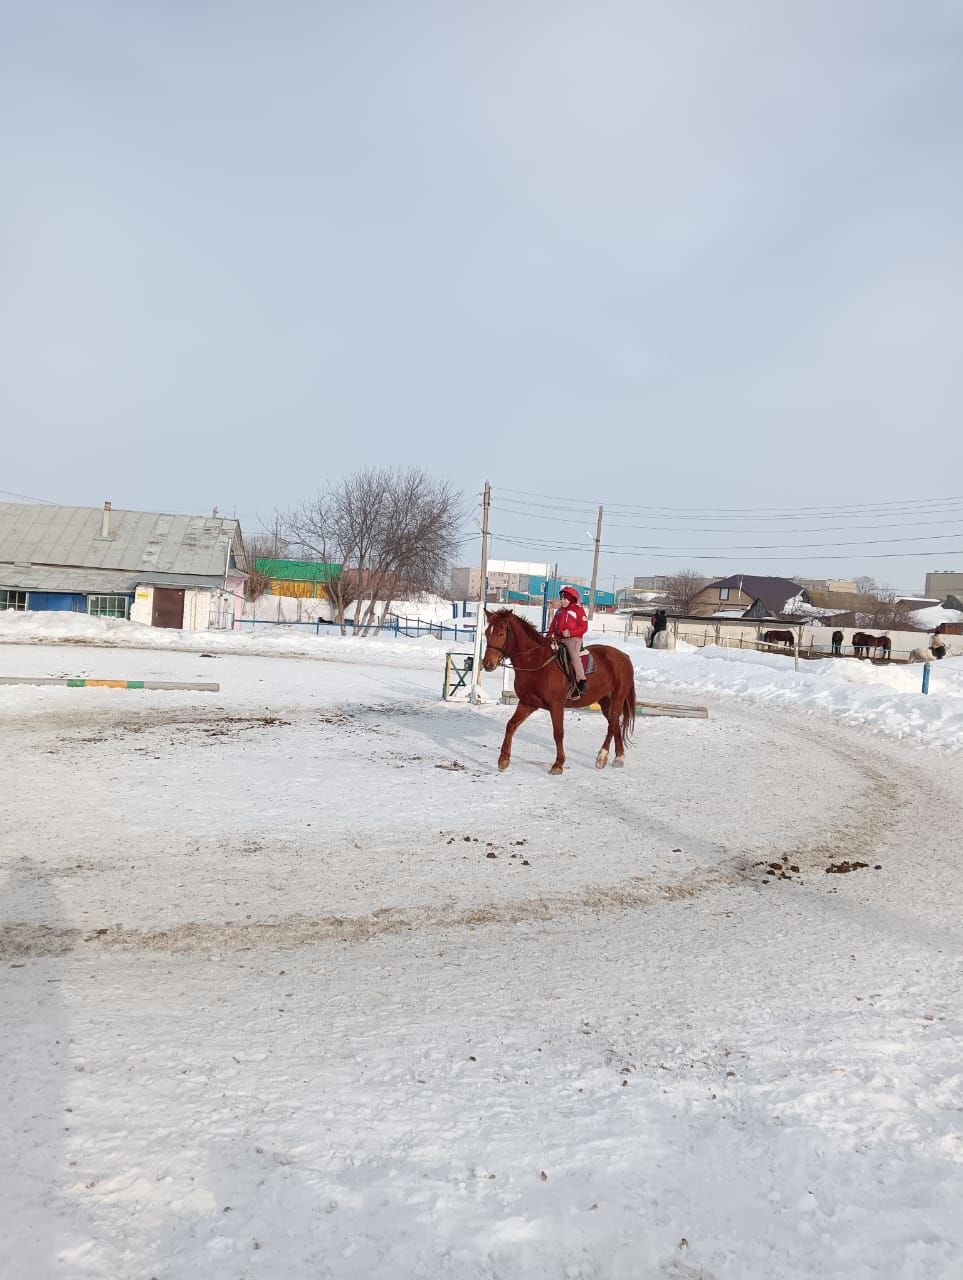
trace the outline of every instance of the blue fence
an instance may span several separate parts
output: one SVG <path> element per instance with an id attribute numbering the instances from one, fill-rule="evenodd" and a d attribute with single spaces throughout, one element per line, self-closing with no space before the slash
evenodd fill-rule
<path id="1" fill-rule="evenodd" d="M 446 623 L 394 615 L 389 615 L 383 624 L 373 623 L 368 629 L 374 634 L 412 637 L 431 636 L 440 640 L 450 638 L 457 642 L 475 642 L 475 625 L 467 625 L 467 620 L 460 625 L 457 621 Z M 249 619 L 240 619 L 239 630 L 250 629 L 253 633 L 259 628 L 302 630 L 313 631 L 315 635 L 340 634 L 340 624 L 319 619 L 314 621 L 284 621 Z M 355 622 L 348 618 L 345 625 L 349 633 L 354 631 Z"/>

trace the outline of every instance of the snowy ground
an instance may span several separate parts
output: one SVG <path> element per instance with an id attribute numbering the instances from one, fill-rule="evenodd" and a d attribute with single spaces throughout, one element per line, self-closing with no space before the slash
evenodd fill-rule
<path id="1" fill-rule="evenodd" d="M 624 772 L 593 770 L 602 727 L 593 714 L 568 716 L 568 772 L 552 780 L 549 725 L 537 716 L 521 730 L 508 774 L 493 767 L 508 708 L 441 705 L 439 643 L 331 642 L 312 660 L 214 648 L 207 636 L 192 651 L 0 644 L 0 673 L 220 680 L 220 695 L 15 687 L 0 690 L 5 753 L 0 769 L 0 934 L 4 1248 L 3 1280 L 285 1277 L 583 1277 L 763 1280 L 956 1277 L 963 1274 L 963 1101 L 958 844 L 963 805 L 960 757 L 884 736 L 921 698 L 880 678 L 794 673 L 783 658 L 737 664 L 711 655 L 636 653 L 640 694 L 710 702 L 710 720 L 641 720 Z M 890 729 L 867 715 L 868 696 L 888 698 Z M 842 859 L 870 864 L 849 874 L 825 873 Z M 933 671 L 952 688 L 959 676 L 947 662 Z"/>

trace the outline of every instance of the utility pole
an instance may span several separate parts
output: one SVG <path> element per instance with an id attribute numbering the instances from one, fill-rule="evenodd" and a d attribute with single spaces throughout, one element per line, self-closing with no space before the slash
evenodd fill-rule
<path id="1" fill-rule="evenodd" d="M 489 537 L 489 517 L 491 497 L 491 484 L 486 480 L 483 490 L 480 571 L 480 579 L 473 662 L 471 696 L 471 700 L 476 703 L 481 701 L 481 672 L 482 644 L 485 628 L 485 608 L 487 601 L 487 584 Z"/>
<path id="2" fill-rule="evenodd" d="M 603 515 L 603 508 L 600 504 L 598 509 L 592 577 L 591 582 L 588 620 L 590 621 L 594 618 L 596 592 L 598 576 L 598 571 Z"/>

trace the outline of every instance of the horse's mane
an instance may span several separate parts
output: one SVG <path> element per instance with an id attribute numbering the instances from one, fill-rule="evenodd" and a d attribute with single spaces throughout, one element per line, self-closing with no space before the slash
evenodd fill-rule
<path id="1" fill-rule="evenodd" d="M 516 624 L 523 630 L 527 637 L 538 643 L 545 643 L 545 638 L 534 625 L 522 616 L 509 609 L 502 609 L 494 613 L 492 617 L 503 617 Z"/>

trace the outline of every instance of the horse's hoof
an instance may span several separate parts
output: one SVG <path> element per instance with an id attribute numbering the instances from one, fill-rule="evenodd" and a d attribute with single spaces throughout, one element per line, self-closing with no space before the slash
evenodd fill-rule
<path id="1" fill-rule="evenodd" d="M 510 763 L 510 759 L 501 759 L 501 757 L 498 761 L 498 767 L 499 771 L 506 771 L 509 767 Z"/>
<path id="2" fill-rule="evenodd" d="M 563 767 L 557 764 L 553 764 L 549 771 L 550 775 L 555 776 L 561 775 L 563 772 Z"/>
<path id="3" fill-rule="evenodd" d="M 608 762 L 608 752 L 604 751 L 600 751 L 597 756 L 595 764 L 596 769 L 601 770 L 605 768 Z"/>
<path id="4" fill-rule="evenodd" d="M 617 756 L 613 763 L 613 767 L 618 768 L 624 767 L 625 762 L 623 757 Z"/>

